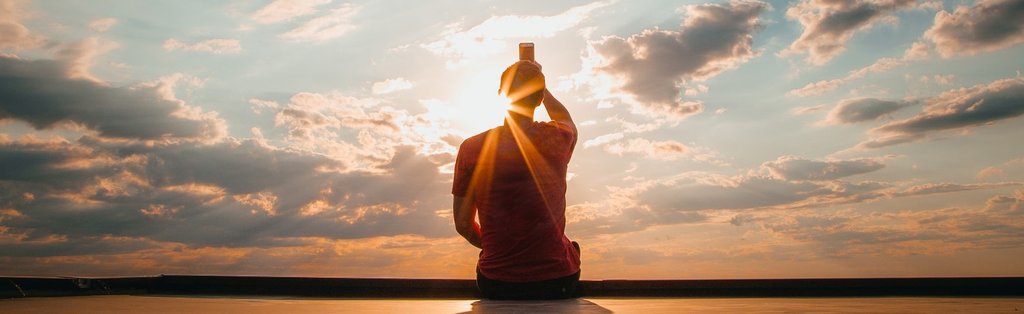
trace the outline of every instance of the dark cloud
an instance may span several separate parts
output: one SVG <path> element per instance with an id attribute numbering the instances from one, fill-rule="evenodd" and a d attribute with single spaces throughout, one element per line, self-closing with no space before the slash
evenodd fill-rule
<path id="1" fill-rule="evenodd" d="M 801 212 L 807 210 L 825 210 L 839 205 L 864 203 L 913 196 L 1022 186 L 1015 182 L 984 184 L 966 184 L 944 183 L 903 186 L 874 181 L 847 182 L 840 179 L 858 174 L 868 173 L 884 168 L 886 158 L 868 158 L 845 160 L 818 161 L 790 156 L 783 156 L 774 161 L 763 163 L 759 171 L 751 171 L 744 175 L 730 176 L 690 172 L 673 176 L 669 179 L 644 181 L 627 187 L 610 187 L 605 202 L 573 205 L 566 209 L 572 235 L 591 236 L 640 231 L 652 226 L 685 223 L 706 222 L 723 214 L 733 215 L 730 224 L 744 225 L 756 222 L 767 213 L 783 211 Z M 1011 200 L 1000 200 L 989 207 L 998 208 L 1012 208 L 1016 212 L 1021 211 L 1018 205 Z M 839 219 L 829 223 L 841 223 Z"/>
<path id="2" fill-rule="evenodd" d="M 804 208 L 819 207 L 876 200 L 887 196 L 884 192 L 891 188 L 889 184 L 871 181 L 855 182 L 845 182 L 838 179 L 879 170 L 885 167 L 885 158 L 865 158 L 846 160 L 817 161 L 793 156 L 782 156 L 775 160 L 763 163 L 759 171 L 731 177 L 711 174 L 691 173 L 675 179 L 654 184 L 636 195 L 641 203 L 657 210 L 690 212 L 708 210 L 746 210 L 766 208 Z"/>
<path id="3" fill-rule="evenodd" d="M 844 124 L 875 120 L 879 118 L 917 103 L 913 101 L 897 100 L 893 101 L 889 100 L 882 100 L 874 98 L 856 98 L 842 101 L 831 110 L 826 119 L 826 122 L 834 124 Z"/>
<path id="4" fill-rule="evenodd" d="M 1 207 L 18 211 L 18 217 L 0 220 L 4 233 L 20 235 L 23 246 L 15 251 L 30 255 L 75 255 L 68 243 L 106 236 L 185 244 L 191 246 L 250 246 L 267 247 L 300 245 L 292 240 L 305 237 L 343 239 L 409 234 L 434 237 L 451 235 L 450 220 L 434 213 L 450 206 L 448 178 L 437 171 L 438 165 L 409 147 L 397 147 L 395 155 L 382 167 L 383 173 L 346 171 L 335 161 L 320 155 L 268 147 L 255 140 L 228 140 L 213 144 L 182 143 L 136 144 L 86 137 L 76 142 L 3 141 L 0 145 L 0 160 L 26 165 L 29 172 L 0 171 Z M 44 242 L 49 236 L 69 239 L 63 242 Z M 263 200 L 267 207 L 250 200 Z M 137 241 L 140 247 L 149 242 Z"/>
<path id="5" fill-rule="evenodd" d="M 770 7 L 767 3 L 750 1 L 732 1 L 728 5 L 708 4 L 687 7 L 688 16 L 678 31 L 650 29 L 626 38 L 611 36 L 592 44 L 594 49 L 607 62 L 597 71 L 620 78 L 623 82 L 620 89 L 634 96 L 642 106 L 660 115 L 668 114 L 677 117 L 683 117 L 700 112 L 704 108 L 700 102 L 680 101 L 681 84 L 690 81 L 706 79 L 746 61 L 756 55 L 752 47 L 752 35 L 760 26 L 758 16 Z"/>
<path id="6" fill-rule="evenodd" d="M 934 183 L 911 186 L 901 191 L 891 193 L 892 197 L 915 196 L 944 193 L 949 193 L 974 190 L 1016 186 L 1020 186 L 1020 183 L 1008 182 L 1002 183 L 963 184 L 945 183 Z"/>
<path id="7" fill-rule="evenodd" d="M 809 62 L 820 65 L 825 63 L 844 51 L 846 42 L 859 30 L 869 27 L 890 12 L 914 5 L 914 0 L 839 1 L 832 0 L 803 0 L 790 7 L 787 11 L 787 17 L 799 21 L 804 28 L 802 35 L 788 47 L 779 54 L 783 56 L 807 53 Z"/>
<path id="8" fill-rule="evenodd" d="M 812 196 L 826 194 L 830 192 L 828 188 L 822 185 L 810 182 L 791 182 L 765 176 L 750 176 L 732 179 L 728 182 L 695 182 L 684 184 L 679 183 L 658 185 L 640 194 L 639 199 L 641 203 L 662 211 L 694 211 L 716 209 L 748 209 L 790 204 L 807 199 Z"/>
<path id="9" fill-rule="evenodd" d="M 0 57 L 0 119 L 15 119 L 27 122 L 37 129 L 51 128 L 63 123 L 74 123 L 96 131 L 102 136 L 131 139 L 194 139 L 209 140 L 221 137 L 225 134 L 225 122 L 217 117 L 215 113 L 199 113 L 179 100 L 166 98 L 163 91 L 167 86 L 131 88 L 106 86 L 93 81 L 67 78 L 70 70 L 74 70 L 75 65 L 49 60 L 30 61 L 12 58 Z"/>
<path id="10" fill-rule="evenodd" d="M 846 160 L 832 160 L 826 161 L 810 160 L 792 156 L 783 156 L 774 161 L 763 163 L 762 167 L 768 170 L 775 176 L 784 180 L 802 180 L 811 181 L 834 180 L 841 178 L 875 171 L 885 167 L 884 160 L 879 158 L 869 158 Z"/>
<path id="11" fill-rule="evenodd" d="M 14 242 L 0 243 L 0 251 L 4 252 L 4 257 L 38 257 L 61 256 L 104 255 L 134 252 L 153 248 L 157 246 L 155 242 L 144 239 L 138 239 L 97 236 L 66 239 L 62 238 L 42 239 Z"/>
<path id="12" fill-rule="evenodd" d="M 979 0 L 972 7 L 960 6 L 952 13 L 941 11 L 936 14 L 934 25 L 926 32 L 924 37 L 935 43 L 936 49 L 945 57 L 957 55 L 971 55 L 979 52 L 992 51 L 1017 45 L 1024 42 L 1024 2 L 1017 0 Z"/>
<path id="13" fill-rule="evenodd" d="M 807 211 L 780 216 L 768 215 L 752 219 L 768 230 L 780 236 L 818 245 L 820 249 L 813 253 L 834 257 L 862 255 L 948 254 L 955 251 L 964 250 L 1020 247 L 1024 242 L 1019 235 L 1024 231 L 1023 214 L 1018 207 L 1024 200 L 1020 191 L 1014 196 L 995 196 L 990 198 L 983 209 L 969 208 L 945 208 L 891 212 L 874 212 L 852 211 L 826 212 Z M 1015 210 L 1003 210 L 1008 207 Z"/>
<path id="14" fill-rule="evenodd" d="M 1024 113 L 1024 79 L 1013 78 L 1000 80 L 984 85 L 951 90 L 926 100 L 923 112 L 910 118 L 891 122 L 876 128 L 871 131 L 876 137 L 858 145 L 858 148 L 876 148 L 923 139 L 933 132 L 977 127 L 1020 116 Z"/>

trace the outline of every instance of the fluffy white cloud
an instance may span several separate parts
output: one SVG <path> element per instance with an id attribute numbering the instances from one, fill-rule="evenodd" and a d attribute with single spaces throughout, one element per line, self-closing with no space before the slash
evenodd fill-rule
<path id="1" fill-rule="evenodd" d="M 349 4 L 345 4 L 331 10 L 327 13 L 309 20 L 297 27 L 280 35 L 280 37 L 286 40 L 296 42 L 307 42 L 322 43 L 341 36 L 357 27 L 351 22 L 358 12 L 359 7 Z"/>
<path id="2" fill-rule="evenodd" d="M 251 98 L 249 102 L 254 113 L 258 114 L 262 113 L 264 109 L 267 109 L 275 111 L 280 108 L 280 104 L 274 101 L 254 98 Z"/>
<path id="3" fill-rule="evenodd" d="M 972 7 L 960 6 L 952 13 L 944 11 L 936 13 L 934 25 L 926 32 L 924 37 L 932 41 L 935 45 L 938 52 L 944 57 L 950 57 L 956 55 L 971 55 L 981 52 L 992 51 L 1014 46 L 1024 43 L 1024 6 L 1019 0 L 979 0 Z"/>
<path id="4" fill-rule="evenodd" d="M 289 21 L 295 18 L 313 14 L 317 12 L 317 7 L 331 2 L 331 0 L 275 0 L 252 14 L 250 18 L 258 23 L 265 24 L 271 24 Z"/>
<path id="5" fill-rule="evenodd" d="M 796 54 L 808 54 L 807 61 L 820 66 L 846 50 L 845 44 L 856 32 L 870 27 L 875 23 L 881 20 L 888 14 L 896 10 L 913 6 L 915 0 L 875 0 L 853 1 L 817 0 L 803 0 L 787 8 L 787 17 L 798 21 L 803 26 L 804 30 L 800 37 L 785 49 L 780 52 L 779 56 L 788 56 Z"/>
<path id="6" fill-rule="evenodd" d="M 414 84 L 404 78 L 400 77 L 399 78 L 389 79 L 373 83 L 371 90 L 373 94 L 385 94 L 392 93 L 398 91 L 410 89 L 412 88 Z"/>
<path id="7" fill-rule="evenodd" d="M 618 83 L 613 87 L 631 96 L 635 107 L 650 115 L 682 118 L 701 112 L 704 106 L 702 102 L 681 100 L 680 96 L 683 83 L 708 79 L 727 69 L 733 68 L 757 55 L 751 46 L 753 33 L 759 28 L 759 15 L 770 7 L 763 2 L 745 1 L 733 1 L 726 5 L 711 4 L 686 6 L 687 15 L 679 30 L 649 29 L 626 38 L 611 36 L 590 44 L 593 57 L 599 59 L 593 67 L 594 75 L 611 77 Z"/>
<path id="8" fill-rule="evenodd" d="M 163 42 L 163 48 L 168 51 L 173 51 L 178 50 L 194 52 L 205 52 L 217 54 L 227 54 L 240 53 L 242 48 L 239 40 L 233 39 L 224 39 L 222 38 L 206 40 L 193 43 L 186 43 L 173 38 L 170 38 Z"/>
<path id="9" fill-rule="evenodd" d="M 446 32 L 441 39 L 421 45 L 427 50 L 439 55 L 456 59 L 483 57 L 507 50 L 507 40 L 521 38 L 549 38 L 560 32 L 573 28 L 589 17 L 594 10 L 610 5 L 612 1 L 601 1 L 587 4 L 571 8 L 560 14 L 549 16 L 525 16 L 513 15 L 492 17 L 479 24 L 468 29 L 463 29 L 457 26 L 453 27 Z"/>
<path id="10" fill-rule="evenodd" d="M 593 146 L 598 146 L 616 141 L 623 138 L 624 134 L 620 132 L 615 132 L 617 133 L 604 134 L 588 140 L 584 141 L 584 148 L 595 147 Z"/>
<path id="11" fill-rule="evenodd" d="M 641 138 L 634 138 L 629 140 L 614 143 L 604 146 L 605 150 L 610 153 L 621 155 L 624 153 L 639 153 L 650 159 L 667 160 L 675 160 L 686 155 L 688 151 L 687 147 L 681 143 L 672 140 L 660 141 L 653 141 Z"/>
<path id="12" fill-rule="evenodd" d="M 396 152 L 397 147 L 405 146 L 416 147 L 418 152 L 433 156 L 441 165 L 453 160 L 458 143 L 453 140 L 453 130 L 447 128 L 445 123 L 426 113 L 414 115 L 405 110 L 395 109 L 381 99 L 352 97 L 339 92 L 321 93 L 300 92 L 292 96 L 287 105 L 282 106 L 275 116 L 275 123 L 288 130 L 286 137 L 289 148 L 315 152 L 339 160 L 344 160 L 346 167 L 373 172 L 379 170 Z"/>

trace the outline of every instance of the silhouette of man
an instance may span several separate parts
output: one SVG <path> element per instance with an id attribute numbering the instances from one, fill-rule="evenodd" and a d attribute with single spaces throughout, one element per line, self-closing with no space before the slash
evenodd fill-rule
<path id="1" fill-rule="evenodd" d="M 504 124 L 466 139 L 460 146 L 456 162 L 452 192 L 454 196 L 454 218 L 457 231 L 471 244 L 481 249 L 477 266 L 477 284 L 483 296 L 490 299 L 552 299 L 577 297 L 580 272 L 580 251 L 577 243 L 569 240 L 565 234 L 565 201 L 567 168 L 577 140 L 577 130 L 568 111 L 546 88 L 540 65 L 532 61 L 519 61 L 502 72 L 499 93 L 508 97 L 512 102 Z M 542 102 L 553 122 L 533 122 L 534 111 Z"/>

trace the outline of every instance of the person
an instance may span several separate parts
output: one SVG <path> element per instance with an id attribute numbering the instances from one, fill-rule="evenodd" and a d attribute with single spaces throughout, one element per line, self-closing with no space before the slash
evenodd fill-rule
<path id="1" fill-rule="evenodd" d="M 577 140 L 577 130 L 567 109 L 546 88 L 541 66 L 533 61 L 525 60 L 511 65 L 502 73 L 499 93 L 508 97 L 512 102 L 504 124 L 466 139 L 460 146 L 456 160 L 452 192 L 454 196 L 453 213 L 457 232 L 471 244 L 481 249 L 477 266 L 477 286 L 485 299 L 556 299 L 579 297 L 580 253 L 579 245 L 565 236 L 565 201 L 567 168 Z M 535 122 L 533 118 L 535 109 L 543 103 L 552 122 Z"/>

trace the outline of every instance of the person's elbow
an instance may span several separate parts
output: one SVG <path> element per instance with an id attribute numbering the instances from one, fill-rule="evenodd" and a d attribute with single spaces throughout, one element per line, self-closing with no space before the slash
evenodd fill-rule
<path id="1" fill-rule="evenodd" d="M 456 230 L 459 234 L 464 236 L 471 233 L 475 231 L 472 220 L 455 220 L 455 226 Z"/>

